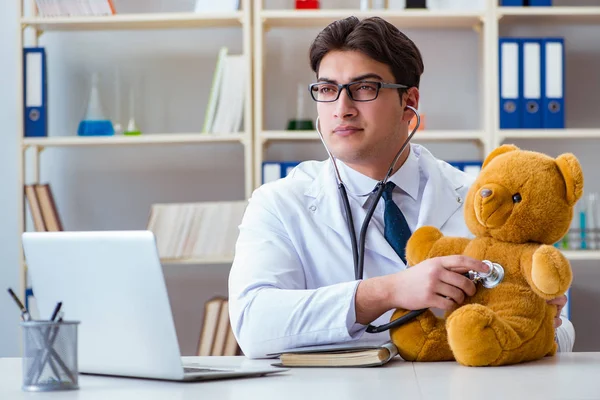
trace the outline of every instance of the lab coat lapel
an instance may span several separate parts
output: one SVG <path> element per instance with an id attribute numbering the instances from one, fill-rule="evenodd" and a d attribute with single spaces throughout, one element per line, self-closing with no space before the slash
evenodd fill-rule
<path id="1" fill-rule="evenodd" d="M 317 221 L 323 223 L 342 236 L 349 238 L 349 234 L 345 217 L 345 213 L 341 201 L 341 195 L 339 192 L 334 170 L 331 161 L 327 161 L 311 185 L 304 194 L 310 198 L 308 207 L 314 214 Z"/>
<path id="2" fill-rule="evenodd" d="M 329 160 L 327 165 L 323 168 L 313 183 L 305 193 L 305 195 L 312 198 L 309 205 L 309 209 L 313 210 L 317 221 L 321 221 L 346 239 L 351 252 L 351 240 L 348 228 L 346 213 L 343 206 L 341 193 L 340 193 L 332 164 Z M 378 229 L 371 222 L 366 235 L 365 248 L 391 260 L 402 264 L 402 261 Z M 353 214 L 352 214 L 357 241 L 359 242 L 360 232 L 363 222 L 366 216 L 366 210 L 361 207 L 357 207 L 353 204 L 353 200 L 350 196 L 349 200 Z M 365 263 L 365 270 L 368 268 Z"/>
<path id="3" fill-rule="evenodd" d="M 440 229 L 449 219 L 462 205 L 464 201 L 457 190 L 465 184 L 461 182 L 455 182 L 452 177 L 444 173 L 437 160 L 428 152 L 424 150 L 420 159 L 421 167 L 426 170 L 428 177 L 424 191 L 419 216 L 417 224 L 417 228 L 424 226 L 433 226 Z"/>

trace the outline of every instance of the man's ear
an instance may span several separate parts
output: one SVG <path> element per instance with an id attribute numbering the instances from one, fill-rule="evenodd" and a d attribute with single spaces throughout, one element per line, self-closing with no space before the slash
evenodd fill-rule
<path id="1" fill-rule="evenodd" d="M 581 166 L 577 158 L 572 153 L 561 154 L 556 160 L 556 163 L 565 181 L 566 187 L 566 199 L 569 205 L 573 205 L 580 199 L 583 194 L 584 179 Z"/>
<path id="2" fill-rule="evenodd" d="M 418 110 L 420 95 L 418 88 L 414 87 L 410 87 L 412 88 L 407 89 L 406 93 L 401 97 L 402 104 L 405 106 L 410 106 Z M 402 119 L 404 123 L 405 122 L 410 123 L 411 119 L 416 117 L 413 111 L 405 107 L 404 110 Z"/>
<path id="3" fill-rule="evenodd" d="M 516 146 L 511 144 L 506 144 L 498 147 L 488 154 L 482 166 L 482 169 L 493 159 L 502 154 L 512 151 L 518 150 L 520 149 Z"/>

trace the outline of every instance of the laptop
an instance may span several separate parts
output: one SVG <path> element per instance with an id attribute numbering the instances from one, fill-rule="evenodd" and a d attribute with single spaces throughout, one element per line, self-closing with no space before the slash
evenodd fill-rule
<path id="1" fill-rule="evenodd" d="M 265 375 L 289 370 L 243 358 L 227 363 L 220 357 L 207 357 L 195 359 L 193 364 L 186 365 L 182 359 L 154 234 L 149 231 L 96 231 L 92 232 L 25 232 L 22 236 L 25 257 L 40 318 L 48 319 L 59 301 L 66 321 L 80 321 L 78 328 L 78 365 L 79 373 L 179 381 L 194 381 Z"/>

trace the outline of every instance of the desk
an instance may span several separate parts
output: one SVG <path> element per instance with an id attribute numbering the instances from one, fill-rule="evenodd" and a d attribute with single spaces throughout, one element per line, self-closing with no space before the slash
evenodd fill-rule
<path id="1" fill-rule="evenodd" d="M 80 389 L 76 391 L 37 393 L 21 392 L 21 361 L 17 358 L 0 359 L 0 399 L 79 399 L 144 400 L 165 399 L 173 400 L 188 399 L 254 399 L 259 400 L 330 399 L 474 399 L 478 400 L 539 398 L 544 399 L 600 399 L 600 353 L 562 353 L 555 357 L 513 366 L 482 368 L 464 367 L 452 362 L 432 363 L 410 363 L 397 359 L 382 367 L 371 368 L 297 369 L 265 377 L 186 383 L 80 375 Z M 274 360 L 248 360 L 242 357 L 214 357 L 215 365 L 225 366 L 240 362 L 257 364 L 272 363 Z M 184 357 L 185 362 L 200 361 L 201 357 Z"/>

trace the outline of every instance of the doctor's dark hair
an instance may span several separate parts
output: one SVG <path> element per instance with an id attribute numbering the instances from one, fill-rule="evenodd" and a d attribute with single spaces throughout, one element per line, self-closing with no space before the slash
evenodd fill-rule
<path id="1" fill-rule="evenodd" d="M 423 62 L 420 51 L 412 41 L 392 24 L 378 17 L 373 17 L 360 20 L 356 17 L 349 17 L 330 24 L 319 33 L 311 45 L 309 54 L 311 67 L 317 76 L 320 64 L 325 55 L 331 51 L 358 51 L 377 61 L 389 66 L 395 78 L 396 83 L 419 88 L 420 78 L 424 70 Z"/>

